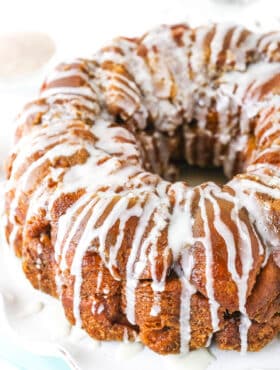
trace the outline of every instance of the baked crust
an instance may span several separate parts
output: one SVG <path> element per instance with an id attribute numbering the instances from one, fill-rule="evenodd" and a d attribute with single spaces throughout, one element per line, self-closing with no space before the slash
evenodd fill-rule
<path id="1" fill-rule="evenodd" d="M 6 214 L 7 218 L 6 237 L 18 257 L 22 258 L 23 269 L 32 286 L 61 299 L 69 323 L 82 326 L 90 336 L 102 340 L 139 340 L 160 354 L 175 353 L 208 346 L 213 338 L 221 349 L 258 351 L 280 332 L 279 214 L 280 210 L 279 150 L 280 116 L 280 33 L 257 35 L 239 26 L 210 25 L 193 29 L 184 24 L 160 27 L 136 39 L 119 38 L 87 60 L 81 59 L 59 65 L 44 82 L 38 99 L 26 105 L 20 117 L 15 137 L 15 146 L 7 164 Z M 191 188 L 184 182 L 171 182 L 178 174 L 178 161 L 184 161 L 191 165 L 222 167 L 227 176 L 233 177 L 225 186 L 219 186 L 210 182 Z"/>

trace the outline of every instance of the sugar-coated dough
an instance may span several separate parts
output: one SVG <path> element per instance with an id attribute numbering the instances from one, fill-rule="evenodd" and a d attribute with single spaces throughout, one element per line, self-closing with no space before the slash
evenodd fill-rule
<path id="1" fill-rule="evenodd" d="M 280 33 L 255 34 L 240 26 L 229 24 L 212 24 L 194 29 L 183 24 L 156 28 L 139 39 L 118 38 L 88 59 L 79 59 L 61 64 L 51 73 L 43 84 L 39 98 L 27 105 L 19 117 L 15 143 L 7 168 L 6 205 L 6 231 L 8 242 L 22 260 L 24 271 L 33 286 L 61 299 L 67 317 L 71 323 L 84 328 L 91 336 L 99 340 L 140 340 L 154 351 L 161 353 L 177 353 L 208 346 L 213 338 L 222 349 L 258 351 L 280 332 L 280 265 L 279 261 L 280 199 L 280 98 Z M 173 181 L 177 173 L 177 163 L 184 160 L 190 165 L 222 167 L 231 180 L 222 186 L 209 182 L 193 187 L 182 181 Z"/>

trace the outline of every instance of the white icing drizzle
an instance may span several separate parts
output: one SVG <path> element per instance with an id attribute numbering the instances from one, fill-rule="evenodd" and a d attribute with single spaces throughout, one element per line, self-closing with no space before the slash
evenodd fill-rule
<path id="1" fill-rule="evenodd" d="M 257 230 L 264 240 L 266 244 L 276 247 L 279 244 L 277 230 L 271 229 L 271 218 L 269 212 L 270 210 L 269 203 L 266 202 L 264 206 L 258 197 L 258 193 L 263 194 L 272 199 L 279 199 L 280 195 L 279 179 L 277 175 L 276 188 L 274 183 L 270 184 L 274 177 L 268 176 L 263 176 L 261 173 L 257 172 L 258 179 L 244 177 L 232 179 L 229 184 L 234 190 L 241 204 L 247 209 L 252 221 L 256 226 Z M 254 175 L 255 167 L 252 166 L 249 171 Z M 272 168 L 275 166 L 267 167 L 265 168 Z M 260 179 L 263 183 L 258 182 Z"/>
<path id="2" fill-rule="evenodd" d="M 235 199 L 227 194 L 216 193 L 218 191 L 213 191 L 214 197 L 208 193 L 208 197 L 214 209 L 214 225 L 217 231 L 226 244 L 228 256 L 228 271 L 230 272 L 231 276 L 236 284 L 238 292 L 239 310 L 241 314 L 241 322 L 239 327 L 240 331 L 241 345 L 241 351 L 244 352 L 247 350 L 247 333 L 250 326 L 251 322 L 246 311 L 247 290 L 249 274 L 253 265 L 252 249 L 248 247 L 247 240 L 251 240 L 246 225 L 240 220 L 239 211 L 240 211 Z M 238 227 L 240 234 L 239 238 L 241 246 L 239 249 L 241 251 L 242 273 L 240 277 L 236 269 L 236 251 L 237 247 L 232 232 L 226 224 L 221 220 L 220 208 L 216 199 L 217 195 L 221 199 L 229 200 L 234 206 L 231 213 L 231 218 Z"/>
<path id="3" fill-rule="evenodd" d="M 212 244 L 209 226 L 207 213 L 206 208 L 206 202 L 207 196 L 211 190 L 212 184 L 208 187 L 202 191 L 199 192 L 200 197 L 199 201 L 199 205 L 203 222 L 204 237 L 201 237 L 201 241 L 204 247 L 205 253 L 205 266 L 206 286 L 207 295 L 209 302 L 210 312 L 213 332 L 219 330 L 219 318 L 218 316 L 219 304 L 216 300 L 213 282 L 213 276 L 212 272 L 213 266 L 213 255 Z M 206 196 L 206 190 L 208 194 Z"/>
<path id="4" fill-rule="evenodd" d="M 213 271 L 214 256 L 210 228 L 211 222 L 224 242 L 227 253 L 227 269 L 237 287 L 240 318 L 239 328 L 242 352 L 247 350 L 248 332 L 251 322 L 246 311 L 246 305 L 249 277 L 254 265 L 251 237 L 256 239 L 259 255 L 269 255 L 259 237 L 269 246 L 276 247 L 279 243 L 279 235 L 271 226 L 270 203 L 259 201 L 258 193 L 273 199 L 280 199 L 280 169 L 272 163 L 257 163 L 261 160 L 268 162 L 268 155 L 280 152 L 277 140 L 271 140 L 279 131 L 279 96 L 274 92 L 265 92 L 264 87 L 280 74 L 280 63 L 266 61 L 273 58 L 279 44 L 279 33 L 256 35 L 236 26 L 218 24 L 196 29 L 182 28 L 179 41 L 175 39 L 172 28 L 164 25 L 152 31 L 139 40 L 116 39 L 109 48 L 95 54 L 91 60 L 75 60 L 53 71 L 47 79 L 38 100 L 26 107 L 18 120 L 19 132 L 23 132 L 12 153 L 13 160 L 6 196 L 11 199 L 7 207 L 7 225 L 12 226 L 8 236 L 10 245 L 16 245 L 23 238 L 23 246 L 28 249 L 27 229 L 44 212 L 44 219 L 51 227 L 51 239 L 54 243 L 55 279 L 58 295 L 64 294 L 62 287 L 69 275 L 74 278 L 73 295 L 73 313 L 77 326 L 82 326 L 81 307 L 83 282 L 83 261 L 88 250 L 97 253 L 101 260 L 97 277 L 96 292 L 106 298 L 109 292 L 103 273 L 105 267 L 115 280 L 125 282 L 126 317 L 131 324 L 137 324 L 136 306 L 138 285 L 147 273 L 153 293 L 150 316 L 161 316 L 161 298 L 170 269 L 174 269 L 181 284 L 180 317 L 180 352 L 188 351 L 191 338 L 191 311 L 192 297 L 197 291 L 191 280 L 195 263 L 192 250 L 198 243 L 202 244 L 205 255 L 205 285 L 209 306 L 213 334 L 219 330 L 219 303 L 216 298 Z M 165 156 L 161 153 L 155 154 L 154 140 L 178 135 L 178 127 L 183 126 L 185 157 L 190 164 L 223 166 L 227 175 L 232 176 L 239 154 L 246 151 L 252 129 L 251 124 L 259 114 L 260 118 L 254 132 L 257 142 L 245 175 L 236 177 L 227 184 L 235 191 L 234 196 L 211 182 L 192 189 L 182 182 L 170 183 L 144 170 L 146 164 L 142 154 L 146 149 L 160 173 Z M 238 230 L 237 239 L 222 217 L 222 202 L 229 202 L 232 206 L 230 217 Z M 146 148 L 140 148 L 136 133 L 146 128 L 148 116 L 152 132 Z M 57 202 L 70 194 L 76 198 L 58 217 L 55 213 Z M 36 263 L 38 284 L 42 286 L 41 273 L 44 250 L 38 243 Z M 194 237 L 195 220 L 199 213 L 203 224 L 203 236 Z M 127 225 L 132 218 L 137 221 L 129 246 L 126 239 Z M 127 258 L 124 272 L 119 268 L 119 253 L 122 248 L 126 248 Z M 209 159 L 203 158 L 206 140 L 214 140 Z M 92 302 L 93 315 L 102 315 L 106 306 Z M 249 216 L 249 227 L 240 217 L 241 208 L 246 208 Z M 108 240 L 109 231 L 117 225 L 118 229 L 114 242 Z M 237 249 L 242 263 L 242 274 L 238 273 L 236 266 Z M 71 158 L 78 157 L 81 152 L 86 153 L 86 158 L 73 165 Z M 208 120 L 213 111 L 217 116 L 217 122 L 211 128 Z M 27 208 L 22 221 L 17 219 L 23 202 Z M 211 221 L 206 204 L 211 205 L 215 216 Z M 66 167 L 56 162 L 62 157 L 67 161 Z M 160 241 L 166 231 L 168 236 L 165 244 Z M 227 38 L 230 49 L 223 50 Z M 128 122 L 117 123 L 116 115 L 123 120 Z M 194 210 L 195 195 L 200 197 Z M 129 332 L 124 328 L 124 338 L 128 338 Z M 225 60 L 221 62 L 220 57 L 225 51 Z M 206 38 L 212 34 L 211 40 L 207 45 Z M 174 258 L 170 267 L 170 255 Z M 210 345 L 212 335 L 207 339 Z"/>
<path id="5" fill-rule="evenodd" d="M 154 300 L 150 313 L 151 316 L 157 316 L 159 315 L 161 311 L 160 302 L 160 295 L 159 293 L 155 293 L 154 296 Z"/>
<path id="6" fill-rule="evenodd" d="M 190 281 L 192 269 L 194 264 L 193 257 L 186 248 L 181 252 L 181 257 L 182 275 L 180 276 L 181 288 L 182 289 L 181 293 L 180 316 L 180 352 L 183 353 L 188 352 L 191 338 L 191 329 L 190 325 L 191 309 L 191 299 L 192 295 L 196 292 L 196 290 Z"/>
<path id="7" fill-rule="evenodd" d="M 85 228 L 82 233 L 80 240 L 75 252 L 71 267 L 71 273 L 75 278 L 73 294 L 73 313 L 75 318 L 75 322 L 78 327 L 82 325 L 80 314 L 80 304 L 81 296 L 80 298 L 81 286 L 83 281 L 82 276 L 82 262 L 85 254 L 94 238 L 95 235 L 97 235 L 96 230 L 94 226 L 98 219 L 102 214 L 105 210 L 109 203 L 110 203 L 111 199 L 101 199 L 94 205 L 94 211 L 88 221 Z"/>
<path id="8" fill-rule="evenodd" d="M 144 236 L 145 231 L 151 221 L 152 216 L 158 203 L 158 199 L 151 194 L 146 200 L 135 234 L 126 266 L 126 314 L 129 321 L 133 324 L 135 324 L 135 290 L 137 287 L 140 275 L 143 271 L 146 264 L 145 261 L 147 257 L 146 255 L 146 251 L 149 245 L 149 244 L 153 242 L 153 238 L 157 240 L 158 232 L 156 227 L 153 228 L 151 232 L 142 245 L 141 244 L 142 239 Z M 138 263 L 136 267 L 135 265 L 140 246 L 141 245 L 141 256 L 140 260 L 141 264 Z M 141 258 L 145 259 L 141 262 Z"/>
<path id="9" fill-rule="evenodd" d="M 225 38 L 231 29 L 233 29 L 233 25 L 231 24 L 227 25 L 223 24 L 218 24 L 215 29 L 215 33 L 210 45 L 211 53 L 210 60 L 210 64 L 216 65 L 218 60 L 219 55 L 224 49 L 224 45 L 223 45 Z"/>

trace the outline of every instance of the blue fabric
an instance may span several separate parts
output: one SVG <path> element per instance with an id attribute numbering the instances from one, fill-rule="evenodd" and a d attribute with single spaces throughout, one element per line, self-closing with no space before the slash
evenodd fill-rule
<path id="1" fill-rule="evenodd" d="M 24 350 L 14 344 L 10 339 L 6 338 L 0 337 L 0 357 L 4 360 L 20 370 L 70 370 L 69 366 L 61 359 L 53 357 L 38 356 Z"/>

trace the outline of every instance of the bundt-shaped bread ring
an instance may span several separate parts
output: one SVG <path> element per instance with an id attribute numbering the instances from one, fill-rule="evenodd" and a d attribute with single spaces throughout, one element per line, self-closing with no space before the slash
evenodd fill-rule
<path id="1" fill-rule="evenodd" d="M 240 26 L 215 24 L 193 29 L 183 24 L 159 27 L 140 38 L 118 38 L 91 58 L 60 64 L 48 77 L 42 87 L 39 99 L 28 104 L 20 116 L 16 133 L 16 142 L 7 167 L 6 215 L 7 219 L 6 233 L 8 242 L 22 260 L 24 272 L 33 286 L 61 299 L 69 321 L 84 328 L 93 337 L 104 340 L 139 339 L 158 353 L 175 353 L 208 346 L 213 338 L 222 349 L 257 351 L 273 339 L 280 329 L 280 33 L 255 34 Z M 184 160 L 190 165 L 220 166 L 231 180 L 223 187 L 210 182 L 192 188 L 184 182 L 169 182 L 177 176 L 176 162 Z"/>

